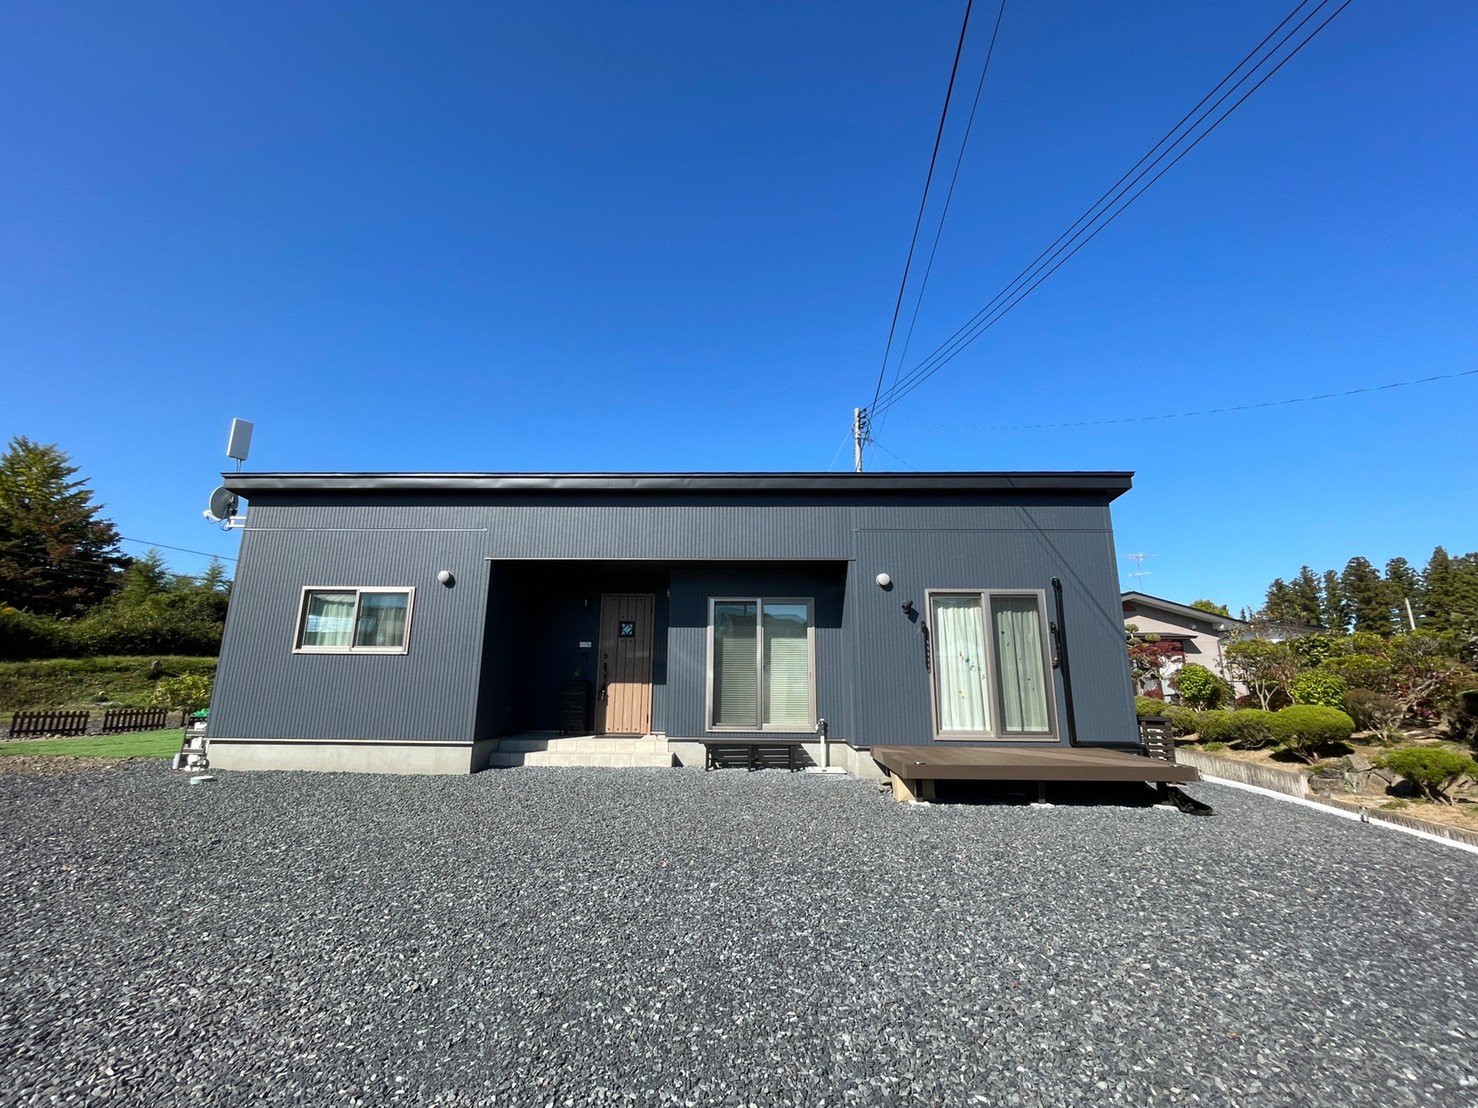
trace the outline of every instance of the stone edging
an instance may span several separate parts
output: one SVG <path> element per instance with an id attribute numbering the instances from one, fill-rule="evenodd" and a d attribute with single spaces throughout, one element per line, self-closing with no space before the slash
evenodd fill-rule
<path id="1" fill-rule="evenodd" d="M 1326 797 L 1311 795 L 1306 778 L 1302 773 L 1286 771 L 1180 748 L 1176 753 L 1177 761 L 1193 766 L 1205 774 L 1262 788 L 1292 796 L 1317 804 L 1360 815 L 1364 819 L 1389 823 L 1473 846 L 1478 846 L 1478 832 L 1471 831 L 1402 814 Z"/>

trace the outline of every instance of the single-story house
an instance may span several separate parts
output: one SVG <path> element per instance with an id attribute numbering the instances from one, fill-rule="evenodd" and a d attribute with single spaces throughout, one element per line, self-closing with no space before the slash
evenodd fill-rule
<path id="1" fill-rule="evenodd" d="M 1239 697 L 1247 692 L 1246 687 L 1231 677 L 1226 669 L 1223 654 L 1223 643 L 1246 635 L 1252 627 L 1247 621 L 1210 612 L 1136 591 L 1127 591 L 1120 594 L 1125 625 L 1134 627 L 1133 638 L 1174 642 L 1178 648 L 1175 655 L 1166 659 L 1151 687 L 1173 698 L 1168 682 L 1185 663 L 1198 664 L 1229 681 Z"/>
<path id="2" fill-rule="evenodd" d="M 218 767 L 465 773 L 487 766 L 501 739 L 525 734 L 639 736 L 662 744 L 666 764 L 702 762 L 702 740 L 794 738 L 816 762 L 873 774 L 872 745 L 1095 746 L 1137 748 L 1109 505 L 1132 485 L 1127 472 L 953 472 L 949 473 L 548 474 L 226 473 L 225 488 L 249 502 L 210 715 L 210 759 Z"/>

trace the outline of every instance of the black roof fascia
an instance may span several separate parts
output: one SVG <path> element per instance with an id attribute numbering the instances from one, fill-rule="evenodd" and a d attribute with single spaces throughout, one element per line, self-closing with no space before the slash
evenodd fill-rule
<path id="1" fill-rule="evenodd" d="M 223 484 L 233 492 L 250 497 L 253 492 L 308 492 L 331 491 L 441 493 L 464 492 L 681 492 L 712 493 L 779 492 L 848 494 L 855 493 L 1026 492 L 1051 493 L 1096 492 L 1115 498 L 1132 488 L 1132 471 L 1083 471 L 1079 472 L 974 472 L 837 474 L 827 473 L 538 473 L 518 474 L 474 473 L 222 473 Z"/>

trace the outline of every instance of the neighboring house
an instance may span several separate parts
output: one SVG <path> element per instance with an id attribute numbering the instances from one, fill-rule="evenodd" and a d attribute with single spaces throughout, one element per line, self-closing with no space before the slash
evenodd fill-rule
<path id="1" fill-rule="evenodd" d="M 1178 699 L 1169 686 L 1170 679 L 1186 663 L 1199 664 L 1229 681 L 1239 697 L 1248 690 L 1227 673 L 1222 653 L 1223 645 L 1250 631 L 1251 624 L 1240 619 L 1220 615 L 1135 591 L 1121 592 L 1124 623 L 1136 627 L 1131 634 L 1136 638 L 1175 642 L 1180 650 L 1163 664 L 1158 678 L 1145 683 L 1144 691 L 1160 691 L 1170 699 Z"/>
<path id="2" fill-rule="evenodd" d="M 224 474 L 226 488 L 250 501 L 211 709 L 210 758 L 221 768 L 296 768 L 465 773 L 486 765 L 499 737 L 533 733 L 649 736 L 668 763 L 702 760 L 701 739 L 792 738 L 829 761 L 860 773 L 878 772 L 866 751 L 874 744 L 1094 745 L 1134 750 L 1138 743 L 1120 615 L 1109 504 L 1132 485 L 1128 472 L 1093 473 L 783 474 Z M 1058 630 L 1066 631 L 1071 691 L 1064 686 Z"/>

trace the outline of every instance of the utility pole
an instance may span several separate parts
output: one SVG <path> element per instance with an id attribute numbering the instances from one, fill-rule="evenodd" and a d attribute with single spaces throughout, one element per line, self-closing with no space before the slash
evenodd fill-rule
<path id="1" fill-rule="evenodd" d="M 866 408 L 854 408 L 854 424 L 853 428 L 854 442 L 854 472 L 863 472 L 863 444 L 866 438 L 867 418 Z"/>

